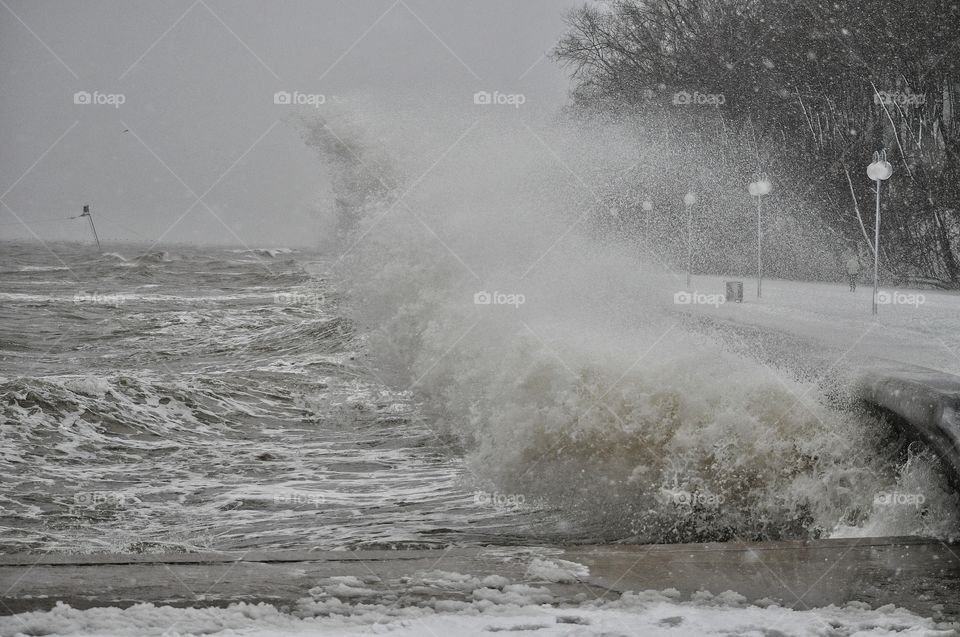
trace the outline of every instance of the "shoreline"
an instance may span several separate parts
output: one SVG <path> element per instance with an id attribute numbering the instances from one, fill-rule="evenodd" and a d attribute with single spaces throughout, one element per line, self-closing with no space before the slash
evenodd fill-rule
<path id="1" fill-rule="evenodd" d="M 125 608 L 141 603 L 179 607 L 224 607 L 238 602 L 271 604 L 279 608 L 293 608 L 316 587 L 337 584 L 339 578 L 358 578 L 364 582 L 363 592 L 349 592 L 346 598 L 351 603 L 401 603 L 412 606 L 432 598 L 456 600 L 470 599 L 471 590 L 424 584 L 410 586 L 426 573 L 444 572 L 548 588 L 556 606 L 573 605 L 597 599 L 616 599 L 626 591 L 677 589 L 683 600 L 704 589 L 716 595 L 728 590 L 744 595 L 748 603 L 771 602 L 799 610 L 858 601 L 877 607 L 890 604 L 943 621 L 960 621 L 960 545 L 922 538 L 841 538 L 828 540 L 667 545 L 618 545 L 555 547 L 513 547 L 493 546 L 439 550 L 283 551 L 232 553 L 125 555 L 0 555 L 0 590 L 5 590 L 0 615 L 49 610 L 60 601 L 77 609 L 108 606 Z"/>

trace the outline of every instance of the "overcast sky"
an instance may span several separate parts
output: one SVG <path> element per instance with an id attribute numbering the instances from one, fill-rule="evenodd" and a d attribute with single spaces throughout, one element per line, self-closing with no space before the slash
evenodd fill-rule
<path id="1" fill-rule="evenodd" d="M 524 113 L 555 112 L 566 100 L 568 82 L 565 73 L 544 56 L 562 33 L 564 13 L 579 3 L 566 0 L 169 0 L 0 0 L 0 196 L 0 238 L 31 237 L 17 217 L 43 240 L 85 237 L 84 220 L 57 221 L 91 204 L 104 239 L 223 242 L 263 245 L 309 244 L 315 238 L 315 207 L 323 203 L 319 161 L 300 139 L 291 117 L 312 107 L 274 104 L 276 91 L 322 96 L 348 106 L 353 99 L 375 100 L 389 110 L 390 103 L 448 103 L 470 105 L 477 90 L 524 94 Z M 78 91 L 104 103 L 74 103 Z"/>

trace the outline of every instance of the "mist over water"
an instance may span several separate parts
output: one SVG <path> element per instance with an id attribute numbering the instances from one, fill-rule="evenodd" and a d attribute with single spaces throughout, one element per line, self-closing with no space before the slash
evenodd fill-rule
<path id="1" fill-rule="evenodd" d="M 466 454 L 468 486 L 558 512 L 558 533 L 572 540 L 667 542 L 847 535 L 950 535 L 957 524 L 955 505 L 934 459 L 919 451 L 899 449 L 888 425 L 856 410 L 841 390 L 828 396 L 804 370 L 810 360 L 775 368 L 751 355 L 749 343 L 700 327 L 676 312 L 672 295 L 683 288 L 683 278 L 674 271 L 677 245 L 646 243 L 637 231 L 616 242 L 603 229 L 630 212 L 608 204 L 621 176 L 645 165 L 651 191 L 664 187 L 664 176 L 683 167 L 659 164 L 668 154 L 664 145 L 638 146 L 621 123 L 530 122 L 511 112 L 482 111 L 381 114 L 376 111 L 332 114 L 305 126 L 305 137 L 329 169 L 338 203 L 327 221 L 332 236 L 336 232 L 334 278 L 343 289 L 346 309 L 364 335 L 364 362 L 395 389 L 410 389 L 437 437 Z M 903 492 L 923 494 L 923 506 L 889 507 L 889 495 Z"/>

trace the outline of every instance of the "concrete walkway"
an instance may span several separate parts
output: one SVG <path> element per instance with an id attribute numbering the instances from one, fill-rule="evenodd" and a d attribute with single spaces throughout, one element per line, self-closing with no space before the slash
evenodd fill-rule
<path id="1" fill-rule="evenodd" d="M 470 593 L 416 575 L 439 570 L 481 577 L 496 574 L 513 582 L 548 586 L 559 604 L 615 597 L 628 590 L 677 588 L 685 598 L 699 590 L 740 592 L 750 601 L 766 598 L 800 609 L 859 600 L 875 606 L 892 603 L 921 614 L 955 621 L 960 619 L 960 546 L 913 538 L 862 538 L 795 542 L 693 544 L 683 545 L 549 547 L 488 547 L 429 550 L 306 552 L 302 551 L 232 554 L 110 555 L 86 556 L 54 555 L 17 555 L 0 557 L 0 614 L 52 608 L 59 600 L 78 608 L 108 605 L 126 607 L 139 602 L 180 606 L 224 606 L 238 601 L 263 602 L 290 607 L 313 587 L 333 584 L 332 577 L 353 576 L 362 579 L 368 592 L 348 601 L 411 604 L 428 598 L 467 599 Z M 559 574 L 546 574 L 537 559 L 559 565 Z M 588 573 L 557 559 L 587 566 Z"/>

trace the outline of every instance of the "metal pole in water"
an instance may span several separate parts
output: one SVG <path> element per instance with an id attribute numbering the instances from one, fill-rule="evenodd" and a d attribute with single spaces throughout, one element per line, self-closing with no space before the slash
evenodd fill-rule
<path id="1" fill-rule="evenodd" d="M 90 209 L 89 205 L 84 205 L 82 215 L 80 216 L 87 217 L 91 227 L 93 235 L 97 244 L 98 250 L 102 252 L 101 246 L 97 232 L 94 223 Z"/>

